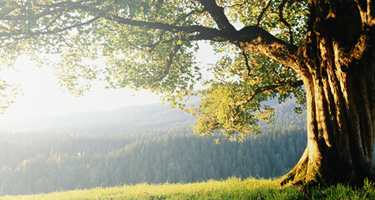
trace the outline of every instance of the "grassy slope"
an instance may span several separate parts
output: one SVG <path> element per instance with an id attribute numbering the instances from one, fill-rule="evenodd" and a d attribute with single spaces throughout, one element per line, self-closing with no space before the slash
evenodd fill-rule
<path id="1" fill-rule="evenodd" d="M 86 200 L 96 199 L 105 200 L 128 199 L 336 199 L 375 199 L 375 190 L 373 184 L 366 183 L 364 187 L 360 189 L 352 189 L 351 187 L 340 185 L 334 187 L 323 189 L 315 189 L 308 194 L 304 194 L 298 191 L 298 189 L 291 187 L 283 188 L 279 187 L 275 180 L 260 180 L 252 178 L 242 180 L 235 178 L 230 178 L 222 181 L 211 181 L 199 183 L 185 184 L 172 184 L 156 185 L 140 184 L 133 186 L 124 186 L 108 188 L 98 188 L 87 190 L 79 190 L 36 195 L 22 196 L 6 196 L 0 198 L 2 200 L 27 200 L 31 199 L 46 200 L 54 199 L 55 200 L 63 199 Z"/>

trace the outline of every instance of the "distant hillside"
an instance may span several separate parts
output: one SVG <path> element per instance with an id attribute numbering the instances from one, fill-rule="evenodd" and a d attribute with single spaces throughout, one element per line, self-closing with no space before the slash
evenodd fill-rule
<path id="1" fill-rule="evenodd" d="M 176 109 L 171 109 L 169 105 L 164 105 L 154 104 L 156 105 L 141 106 L 127 107 L 110 111 L 98 112 L 89 112 L 45 118 L 23 120 L 0 126 L 0 130 L 9 130 L 12 132 L 47 132 L 50 134 L 63 134 L 72 130 L 79 134 L 91 134 L 114 133 L 118 133 L 126 131 L 131 131 L 145 129 L 160 129 L 172 127 L 177 124 L 191 124 L 195 119 L 189 114 Z"/>
<path id="2" fill-rule="evenodd" d="M 125 184 L 150 183 L 173 183 L 182 182 L 186 183 L 204 181 L 211 179 L 221 180 L 233 176 L 244 178 L 249 176 L 258 177 L 277 177 L 283 175 L 294 166 L 300 157 L 306 145 L 306 129 L 295 127 L 277 127 L 266 131 L 261 135 L 250 135 L 241 143 L 231 142 L 222 137 L 219 145 L 213 140 L 218 137 L 202 137 L 192 134 L 188 125 L 169 129 L 159 130 L 153 130 L 115 134 L 73 136 L 69 135 L 53 137 L 19 138 L 0 140 L 0 188 L 4 188 L 2 194 L 24 194 L 54 192 L 61 189 L 66 190 L 113 186 Z"/>
<path id="3" fill-rule="evenodd" d="M 6 130 L 9 132 L 46 132 L 55 134 L 60 133 L 64 134 L 70 129 L 80 134 L 109 133 L 118 133 L 128 131 L 151 129 L 160 129 L 172 127 L 176 125 L 187 124 L 192 124 L 195 118 L 189 114 L 177 109 L 173 109 L 168 105 L 162 105 L 157 104 L 153 105 L 126 107 L 110 111 L 96 112 L 89 112 L 66 115 L 45 118 L 27 119 L 10 123 L 4 124 L 0 122 L 0 130 Z M 305 114 L 298 115 L 293 112 L 295 105 L 294 100 L 288 99 L 287 101 L 279 105 L 276 100 L 270 100 L 267 104 L 275 107 L 275 124 L 286 124 L 290 123 L 299 126 L 306 126 Z"/>
<path id="4" fill-rule="evenodd" d="M 294 106 L 293 101 L 289 101 L 285 104 L 276 106 L 275 125 L 263 125 L 264 134 L 259 135 L 249 134 L 242 143 L 231 142 L 219 135 L 212 137 L 201 137 L 192 133 L 191 125 L 195 119 L 186 113 L 171 109 L 167 106 L 148 106 L 127 108 L 106 112 L 76 114 L 66 117 L 59 117 L 42 120 L 40 124 L 47 122 L 50 127 L 30 132 L 0 132 L 0 181 L 1 195 L 12 194 L 24 194 L 88 188 L 103 186 L 112 186 L 125 184 L 150 183 L 161 183 L 194 182 L 212 179 L 220 180 L 232 176 L 244 178 L 249 176 L 272 177 L 278 177 L 285 173 L 293 167 L 301 155 L 307 141 L 304 116 L 294 114 L 292 110 Z M 220 144 L 215 144 L 215 139 L 220 139 Z"/>

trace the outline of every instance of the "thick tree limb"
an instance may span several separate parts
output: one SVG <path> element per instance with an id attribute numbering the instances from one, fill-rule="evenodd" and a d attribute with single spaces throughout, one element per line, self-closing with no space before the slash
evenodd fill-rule
<path id="1" fill-rule="evenodd" d="M 73 11 L 86 10 L 94 17 L 74 24 L 70 24 L 63 27 L 59 27 L 52 30 L 44 29 L 36 31 L 24 31 L 20 30 L 12 32 L 1 32 L 0 37 L 5 37 L 17 39 L 31 37 L 36 35 L 51 34 L 55 34 L 92 23 L 102 17 L 110 21 L 116 22 L 120 24 L 162 30 L 176 33 L 179 32 L 184 32 L 186 36 L 180 40 L 184 41 L 189 40 L 208 40 L 220 42 L 230 42 L 238 46 L 244 51 L 258 53 L 277 61 L 298 71 L 298 60 L 296 55 L 297 47 L 286 43 L 270 34 L 270 33 L 259 27 L 255 26 L 249 26 L 237 31 L 225 15 L 224 8 L 218 6 L 215 0 L 198 0 L 203 6 L 204 10 L 208 11 L 220 29 L 211 28 L 198 25 L 184 26 L 159 22 L 151 22 L 135 20 L 108 13 L 95 6 L 100 1 L 94 1 L 82 0 L 80 6 L 76 7 L 76 3 L 68 1 L 60 4 L 50 5 L 50 9 L 42 10 L 37 16 L 58 10 L 63 7 L 67 7 Z M 57 21 L 54 17 L 50 22 Z M 46 26 L 52 26 L 49 22 Z M 26 19 L 23 15 L 21 18 Z M 6 18 L 7 16 L 1 16 Z"/>
<path id="2" fill-rule="evenodd" d="M 249 26 L 242 29 L 234 36 L 230 38 L 230 41 L 238 46 L 242 49 L 248 52 L 258 53 L 281 63 L 293 69 L 297 72 L 300 73 L 299 59 L 297 55 L 297 46 L 285 43 L 285 42 L 277 38 L 268 32 L 261 28 L 257 26 Z"/>
<path id="3" fill-rule="evenodd" d="M 355 61 L 361 60 L 361 59 L 365 53 L 368 49 L 369 43 L 369 33 L 365 34 L 364 32 L 358 39 L 358 41 L 351 51 L 347 53 L 341 51 L 340 53 L 341 55 L 339 59 L 342 65 L 347 66 L 351 63 Z"/>
<path id="4" fill-rule="evenodd" d="M 107 17 L 108 20 L 112 20 L 122 24 L 124 24 L 141 27 L 145 27 L 164 30 L 174 32 L 183 32 L 192 34 L 186 38 L 189 40 L 208 40 L 220 42 L 228 41 L 236 45 L 247 52 L 251 52 L 258 53 L 275 60 L 300 72 L 299 66 L 297 64 L 298 60 L 296 55 L 297 47 L 293 45 L 288 44 L 272 35 L 268 32 L 261 28 L 256 26 L 249 26 L 244 28 L 239 31 L 230 31 L 226 30 L 224 31 L 197 25 L 187 26 L 177 26 L 159 22 L 152 22 L 140 21 L 124 18 L 113 15 L 111 17 Z"/>
<path id="5" fill-rule="evenodd" d="M 116 15 L 112 15 L 108 17 L 106 17 L 108 20 L 115 21 L 121 24 L 123 24 L 140 27 L 146 27 L 154 29 L 158 29 L 173 32 L 198 33 L 211 33 L 220 34 L 220 31 L 216 29 L 195 25 L 191 26 L 182 26 L 172 25 L 160 22 L 152 22 L 133 20 L 128 18 L 124 18 Z"/>

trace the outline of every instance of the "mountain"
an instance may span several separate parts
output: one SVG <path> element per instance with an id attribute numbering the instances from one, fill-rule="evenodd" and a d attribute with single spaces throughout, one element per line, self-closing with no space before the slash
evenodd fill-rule
<path id="1" fill-rule="evenodd" d="M 29 119 L 21 120 L 6 124 L 0 124 L 0 130 L 11 132 L 38 133 L 59 134 L 66 134 L 66 132 L 72 131 L 79 135 L 86 134 L 119 133 L 119 132 L 149 129 L 161 129 L 171 127 L 177 124 L 185 123 L 189 124 L 193 123 L 194 118 L 189 114 L 176 109 L 172 109 L 167 105 L 156 105 L 126 107 L 110 111 L 94 112 L 89 112 L 43 118 Z"/>
<path id="2" fill-rule="evenodd" d="M 248 134 L 242 143 L 232 142 L 220 135 L 204 137 L 192 134 L 191 124 L 195 121 L 189 114 L 158 105 L 131 107 L 106 112 L 86 113 L 36 120 L 33 124 L 36 128 L 32 131 L 15 132 L 11 131 L 0 132 L 0 186 L 0 195 L 15 194 L 45 193 L 54 191 L 113 186 L 125 184 L 150 183 L 158 183 L 195 182 L 213 179 L 218 180 L 233 176 L 244 178 L 250 176 L 267 178 L 280 176 L 289 170 L 296 164 L 306 145 L 306 132 L 304 115 L 296 115 L 293 111 L 294 101 L 288 101 L 282 105 L 276 105 L 275 112 L 275 125 L 264 125 L 262 135 Z M 221 144 L 216 143 L 217 138 Z"/>
<path id="3" fill-rule="evenodd" d="M 150 128 L 155 129 L 155 128 L 160 129 L 172 127 L 178 124 L 190 124 L 194 123 L 195 118 L 189 114 L 177 109 L 173 109 L 168 105 L 153 104 L 155 105 L 125 107 L 110 111 L 92 112 L 88 112 L 57 116 L 19 120 L 4 124 L 0 122 L 0 131 L 31 133 L 47 132 L 50 134 L 63 134 L 70 130 L 74 130 L 77 134 L 116 133 L 127 131 L 142 130 Z M 295 114 L 293 110 L 296 105 L 293 100 L 289 99 L 285 102 L 281 104 L 278 104 L 277 100 L 273 99 L 265 104 L 275 107 L 275 124 L 284 124 L 291 123 L 300 126 L 305 126 L 306 123 L 305 114 L 299 115 Z"/>

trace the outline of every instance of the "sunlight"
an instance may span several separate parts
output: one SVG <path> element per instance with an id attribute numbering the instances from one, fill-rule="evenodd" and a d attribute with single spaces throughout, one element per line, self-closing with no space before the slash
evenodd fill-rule
<path id="1" fill-rule="evenodd" d="M 27 56 L 20 56 L 17 60 L 13 69 L 3 70 L 0 75 L 5 80 L 11 83 L 21 83 L 20 89 L 23 95 L 19 95 L 11 106 L 5 110 L 5 113 L 0 115 L 0 130 L 11 129 L 15 128 L 13 124 L 22 124 L 21 122 L 29 119 L 42 118 L 84 112 L 93 112 L 106 111 L 128 106 L 154 104 L 160 103 L 160 96 L 145 90 L 135 91 L 126 88 L 116 89 L 105 89 L 105 83 L 97 81 L 92 84 L 92 88 L 81 97 L 76 97 L 68 92 L 63 91 L 64 89 L 59 86 L 57 78 L 55 77 L 53 68 L 48 66 L 41 68 L 36 66 L 35 62 L 30 60 Z M 197 60 L 200 66 L 206 66 L 215 63 L 219 56 L 213 54 L 212 49 L 206 42 L 200 42 L 201 49 L 197 52 Z M 208 79 L 209 73 L 204 71 L 203 75 Z"/>
<path id="2" fill-rule="evenodd" d="M 158 103 L 159 97 L 146 91 L 135 92 L 129 89 L 119 89 L 113 90 L 104 89 L 104 83 L 97 82 L 93 83 L 93 88 L 82 97 L 76 97 L 68 92 L 63 92 L 61 88 L 58 86 L 58 82 L 51 67 L 38 68 L 32 61 L 25 56 L 21 56 L 16 62 L 14 68 L 1 73 L 5 80 L 15 83 L 20 83 L 23 95 L 21 95 L 16 99 L 14 104 L 10 106 L 0 118 L 2 122 L 9 120 L 16 120 L 28 118 L 44 117 L 81 112 L 111 110 L 122 107 L 134 105 L 140 105 Z M 1 122 L 0 127 L 1 130 Z"/>

